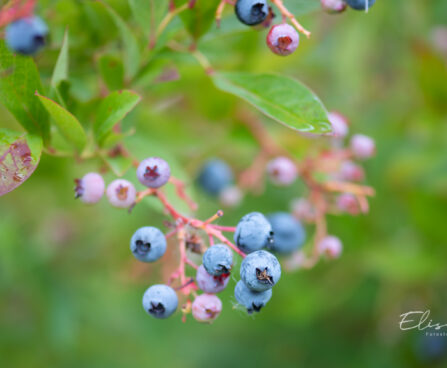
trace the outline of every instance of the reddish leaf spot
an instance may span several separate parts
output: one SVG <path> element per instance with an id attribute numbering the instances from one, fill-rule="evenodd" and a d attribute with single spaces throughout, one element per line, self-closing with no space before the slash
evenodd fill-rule
<path id="1" fill-rule="evenodd" d="M 13 190 L 25 181 L 33 172 L 37 166 L 37 162 L 33 162 L 30 149 L 25 139 L 21 138 L 10 145 L 0 147 L 0 196 Z"/>

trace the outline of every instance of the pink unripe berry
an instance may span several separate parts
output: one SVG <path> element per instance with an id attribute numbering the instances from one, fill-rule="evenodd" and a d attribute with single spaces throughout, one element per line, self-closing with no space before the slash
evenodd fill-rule
<path id="1" fill-rule="evenodd" d="M 327 236 L 321 240 L 318 245 L 318 250 L 320 254 L 323 254 L 332 259 L 338 258 L 341 255 L 342 251 L 342 244 L 341 240 L 337 237 L 333 236 Z"/>
<path id="2" fill-rule="evenodd" d="M 281 23 L 283 24 L 274 25 L 270 30 L 267 36 L 267 45 L 275 54 L 283 56 L 289 55 L 295 51 L 299 44 L 299 35 L 294 27 L 286 23 Z"/>
<path id="3" fill-rule="evenodd" d="M 218 276 L 210 275 L 206 270 L 202 264 L 197 270 L 196 276 L 196 280 L 198 287 L 206 293 L 217 293 L 223 291 L 227 286 L 230 279 L 230 274 L 229 273 Z"/>
<path id="4" fill-rule="evenodd" d="M 103 179 L 101 175 L 97 173 L 88 173 L 81 179 L 75 179 L 76 186 L 75 189 L 75 198 L 79 198 L 83 202 L 89 204 L 93 204 L 98 202 L 102 197 L 104 193 L 105 188 L 105 184 Z"/>
<path id="5" fill-rule="evenodd" d="M 347 5 L 343 0 L 321 0 L 321 5 L 323 10 L 329 13 L 340 13 L 344 11 L 346 9 Z"/>
<path id="6" fill-rule="evenodd" d="M 139 165 L 137 169 L 137 177 L 140 182 L 144 185 L 150 188 L 158 188 L 162 186 L 168 182 L 171 174 L 169 164 L 164 160 L 160 158 L 156 157 L 151 157 L 142 161 Z"/>
<path id="7" fill-rule="evenodd" d="M 219 195 L 219 199 L 222 204 L 223 205 L 227 207 L 234 207 L 240 204 L 241 201 L 243 197 L 243 194 L 239 188 L 235 186 L 231 186 L 222 190 L 222 191 Z"/>
<path id="8" fill-rule="evenodd" d="M 350 181 L 359 182 L 363 181 L 365 177 L 365 173 L 363 168 L 359 165 L 351 161 L 345 161 L 340 165 L 340 170 L 338 175 L 340 180 L 345 181 Z"/>
<path id="9" fill-rule="evenodd" d="M 291 209 L 294 216 L 298 219 L 307 222 L 313 222 L 315 219 L 316 215 L 316 211 L 315 207 L 310 201 L 305 198 L 297 198 L 292 201 L 291 205 Z"/>
<path id="10" fill-rule="evenodd" d="M 360 212 L 360 206 L 357 199 L 354 195 L 347 193 L 345 193 L 338 196 L 336 201 L 336 205 L 337 207 L 340 211 L 348 213 L 352 215 L 358 215 Z"/>
<path id="11" fill-rule="evenodd" d="M 136 195 L 136 191 L 134 185 L 130 182 L 126 180 L 122 179 L 117 179 L 110 183 L 107 188 L 106 194 L 110 203 L 114 206 L 120 208 L 127 208 L 132 205 L 135 201 Z"/>
<path id="12" fill-rule="evenodd" d="M 349 131 L 348 122 L 346 118 L 342 115 L 337 112 L 331 112 L 329 113 L 328 114 L 328 118 L 331 124 L 332 128 L 332 136 L 338 138 L 345 138 Z"/>
<path id="13" fill-rule="evenodd" d="M 375 143 L 373 139 L 365 135 L 357 134 L 352 137 L 350 143 L 350 147 L 353 154 L 355 158 L 362 159 L 366 159 L 372 157 L 375 153 L 376 148 Z"/>
<path id="14" fill-rule="evenodd" d="M 287 186 L 292 184 L 296 179 L 298 175 L 296 166 L 294 162 L 288 158 L 280 156 L 270 161 L 267 165 L 267 171 L 270 177 L 274 183 L 280 186 Z"/>
<path id="15" fill-rule="evenodd" d="M 222 308 L 222 303 L 220 299 L 216 295 L 210 294 L 202 294 L 197 296 L 192 304 L 192 312 L 193 316 L 197 321 L 202 322 L 211 322 L 215 320 L 221 312 Z"/>

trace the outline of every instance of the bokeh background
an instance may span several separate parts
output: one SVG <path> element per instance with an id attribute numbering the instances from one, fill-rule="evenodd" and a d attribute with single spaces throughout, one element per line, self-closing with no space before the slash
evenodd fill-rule
<path id="1" fill-rule="evenodd" d="M 368 14 L 351 11 L 333 17 L 316 10 L 299 18 L 313 33 L 291 57 L 279 58 L 270 53 L 264 42 L 266 32 L 228 26 L 235 22 L 230 13 L 223 21 L 222 30 L 212 29 L 198 44 L 217 70 L 271 71 L 298 77 L 315 91 L 330 110 L 338 110 L 350 118 L 352 132 L 369 134 L 377 141 L 377 156 L 365 164 L 368 184 L 376 188 L 378 194 L 371 202 L 370 215 L 330 217 L 330 231 L 344 240 L 344 255 L 337 261 L 320 263 L 312 270 L 284 274 L 269 305 L 255 318 L 233 309 L 233 282 L 222 295 L 224 310 L 213 325 L 201 325 L 191 318 L 183 325 L 180 314 L 161 322 L 146 315 L 141 307 L 141 295 L 149 285 L 161 281 L 175 266 L 175 247 L 171 247 L 164 263 L 140 268 L 127 249 L 130 236 L 142 225 L 163 226 L 164 216 L 150 198 L 131 214 L 111 208 L 105 201 L 90 208 L 72 199 L 73 179 L 98 168 L 99 161 L 82 162 L 43 155 L 37 170 L 25 184 L 0 199 L 0 367 L 207 367 L 250 366 L 263 367 L 446 367 L 443 350 L 447 337 L 427 342 L 420 331 L 399 331 L 399 315 L 408 311 L 430 309 L 434 320 L 447 323 L 447 235 L 447 38 L 438 27 L 447 27 L 447 3 L 442 0 L 378 0 Z M 257 151 L 256 143 L 236 117 L 241 109 L 257 114 L 250 106 L 217 90 L 191 56 L 165 51 L 163 63 L 179 73 L 180 79 L 163 84 L 150 72 L 133 88 L 143 95 L 143 101 L 123 123 L 123 130 L 135 128 L 136 132 L 126 143 L 139 158 L 156 154 L 169 159 L 175 175 L 186 180 L 201 206 L 198 216 L 205 218 L 221 206 L 192 185 L 196 170 L 207 157 L 222 157 L 238 171 L 249 165 Z M 71 33 L 70 75 L 73 97 L 86 104 L 102 88 L 95 59 L 104 52 L 120 55 L 117 29 L 103 9 L 90 1 L 40 1 L 39 12 L 51 25 L 52 39 L 50 47 L 36 58 L 42 77 L 48 81 L 60 44 L 65 25 Z M 227 210 L 221 224 L 234 225 L 244 213 L 255 210 L 267 213 L 289 208 L 290 200 L 305 193 L 305 187 L 298 185 L 283 191 L 269 185 L 261 196 L 247 196 L 239 208 Z M 303 138 L 266 118 L 261 118 L 275 139 L 300 157 L 328 142 Z M 131 25 L 134 21 L 127 2 L 115 0 L 109 2 Z M 1 106 L 1 127 L 21 129 Z M 83 124 L 91 124 L 88 114 L 82 119 Z M 125 176 L 137 182 L 132 170 Z M 108 182 L 114 178 L 110 172 L 104 176 Z M 181 26 L 177 19 L 169 30 Z"/>

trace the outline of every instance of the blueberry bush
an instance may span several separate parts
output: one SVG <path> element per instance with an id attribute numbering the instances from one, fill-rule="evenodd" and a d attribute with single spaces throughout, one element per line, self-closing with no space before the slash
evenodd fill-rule
<path id="1" fill-rule="evenodd" d="M 357 366 L 371 364 L 377 357 L 383 366 L 442 364 L 444 346 L 436 339 L 436 354 L 430 357 L 431 342 L 398 329 L 399 315 L 415 305 L 434 309 L 442 320 L 441 301 L 428 298 L 426 290 L 436 293 L 445 275 L 441 261 L 446 238 L 427 220 L 431 215 L 441 217 L 445 196 L 444 143 L 445 119 L 447 32 L 442 26 L 442 1 L 431 6 L 358 0 L 104 0 L 100 1 L 10 0 L 0 7 L 0 175 L 0 192 L 4 215 L 1 225 L 0 289 L 4 300 L 1 337 L 8 355 L 1 359 L 13 366 L 130 365 L 148 361 L 165 366 L 229 365 L 231 355 L 248 365 L 292 364 Z M 394 49 L 377 32 L 387 34 L 397 27 L 390 19 L 401 13 L 414 18 L 418 31 L 404 25 L 392 38 Z M 34 346 L 41 334 L 45 349 Z M 18 354 L 27 345 L 27 354 Z M 413 110 L 404 112 L 397 105 Z"/>

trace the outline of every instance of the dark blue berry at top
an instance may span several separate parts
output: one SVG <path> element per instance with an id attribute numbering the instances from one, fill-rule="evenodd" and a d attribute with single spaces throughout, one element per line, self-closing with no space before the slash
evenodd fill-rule
<path id="1" fill-rule="evenodd" d="M 233 263 L 233 255 L 231 250 L 226 245 L 222 244 L 215 244 L 206 250 L 203 256 L 203 265 L 207 272 L 211 275 L 218 276 L 230 273 Z"/>
<path id="2" fill-rule="evenodd" d="M 228 164 L 221 160 L 217 159 L 211 159 L 205 163 L 200 172 L 198 178 L 198 183 L 203 190 L 209 194 L 215 196 L 219 195 L 220 192 L 231 185 L 232 185 L 234 178 L 233 173 L 231 169 Z"/>
<path id="3" fill-rule="evenodd" d="M 169 317 L 176 311 L 178 304 L 178 299 L 177 295 L 174 290 L 170 287 L 166 285 L 158 284 L 159 285 L 154 285 L 148 288 L 144 294 L 142 302 L 144 310 L 149 314 L 156 318 L 160 319 L 164 319 Z"/>
<path id="4" fill-rule="evenodd" d="M 239 20 L 243 23 L 250 26 L 259 24 L 263 22 L 266 18 L 269 12 L 267 0 L 237 0 L 235 7 L 235 12 Z"/>
<path id="5" fill-rule="evenodd" d="M 131 239 L 130 248 L 134 256 L 139 260 L 143 262 L 153 262 L 157 260 L 163 256 L 166 250 L 167 245 L 165 236 L 158 228 L 152 227 L 142 227 L 135 232 Z"/>
<path id="6" fill-rule="evenodd" d="M 253 212 L 244 216 L 238 223 L 234 236 L 234 240 L 237 246 L 244 252 L 249 253 L 259 250 L 267 246 L 273 241 L 274 234 L 270 224 L 264 215 L 258 212 Z"/>
<path id="7" fill-rule="evenodd" d="M 267 217 L 272 227 L 274 234 L 273 242 L 268 245 L 268 248 L 279 253 L 290 253 L 300 248 L 304 244 L 305 236 L 305 231 L 300 221 L 294 218 L 291 214 L 284 212 L 278 212 L 267 216 Z"/>
<path id="8" fill-rule="evenodd" d="M 241 265 L 240 272 L 241 279 L 247 287 L 254 291 L 261 292 L 272 288 L 279 280 L 281 276 L 281 267 L 276 257 L 267 251 L 261 250 L 249 254 L 243 261 Z"/>
<path id="9" fill-rule="evenodd" d="M 345 0 L 345 1 L 352 9 L 359 10 L 365 10 L 368 8 L 370 8 L 375 4 L 376 0 Z"/>
<path id="10" fill-rule="evenodd" d="M 240 280 L 236 285 L 234 292 L 235 297 L 238 303 L 244 306 L 249 314 L 255 312 L 259 312 L 266 304 L 270 300 L 272 295 L 272 291 L 271 289 L 261 292 L 256 292 L 248 288 L 243 281 Z"/>
<path id="11" fill-rule="evenodd" d="M 12 51 L 26 55 L 30 55 L 34 54 L 45 45 L 46 38 L 48 34 L 48 27 L 40 17 L 34 16 L 24 18 L 20 19 L 10 24 L 6 29 L 5 39 L 8 46 Z"/>

